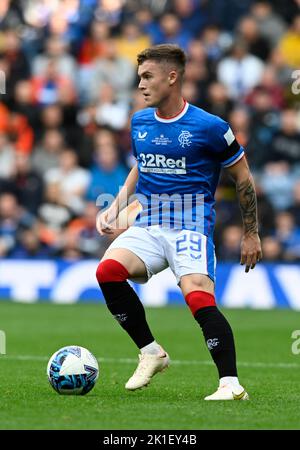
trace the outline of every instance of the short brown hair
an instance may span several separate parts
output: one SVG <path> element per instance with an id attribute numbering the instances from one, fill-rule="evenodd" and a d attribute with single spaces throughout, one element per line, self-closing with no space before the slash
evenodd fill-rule
<path id="1" fill-rule="evenodd" d="M 182 77 L 185 69 L 186 57 L 184 52 L 178 45 L 172 44 L 159 44 L 161 45 L 156 45 L 146 49 L 141 52 L 137 55 L 137 59 L 138 65 L 142 64 L 147 60 L 153 60 L 159 62 L 166 63 L 170 63 L 176 65 Z"/>

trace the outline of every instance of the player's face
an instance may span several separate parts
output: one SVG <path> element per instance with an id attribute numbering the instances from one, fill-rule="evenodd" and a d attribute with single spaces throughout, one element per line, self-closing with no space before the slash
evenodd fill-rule
<path id="1" fill-rule="evenodd" d="M 144 97 L 147 106 L 152 107 L 157 107 L 169 96 L 171 91 L 170 86 L 170 77 L 174 71 L 169 72 L 166 67 L 166 66 L 155 61 L 148 60 L 146 61 L 138 67 L 138 75 L 140 78 L 139 86 L 138 87 L 141 91 Z"/>

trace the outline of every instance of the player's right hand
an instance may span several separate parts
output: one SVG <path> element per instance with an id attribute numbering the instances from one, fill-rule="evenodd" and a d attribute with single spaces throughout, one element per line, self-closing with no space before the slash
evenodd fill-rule
<path id="1" fill-rule="evenodd" d="M 99 213 L 96 220 L 96 225 L 98 232 L 102 235 L 108 234 L 117 236 L 120 232 L 124 231 L 135 222 L 137 215 L 142 211 L 142 207 L 138 200 L 135 200 L 119 212 L 116 206 L 112 206 L 102 213 Z"/>
<path id="2" fill-rule="evenodd" d="M 115 220 L 118 214 L 117 210 L 115 207 L 111 207 L 109 208 L 103 212 L 99 212 L 96 218 L 96 227 L 100 235 L 111 234 L 115 233 L 114 232 L 114 227 L 112 224 Z"/>
<path id="3" fill-rule="evenodd" d="M 250 269 L 254 269 L 257 262 L 259 262 L 262 258 L 262 252 L 260 239 L 258 233 L 249 233 L 242 236 L 241 247 L 241 254 L 240 265 L 246 265 L 245 272 L 248 273 Z"/>

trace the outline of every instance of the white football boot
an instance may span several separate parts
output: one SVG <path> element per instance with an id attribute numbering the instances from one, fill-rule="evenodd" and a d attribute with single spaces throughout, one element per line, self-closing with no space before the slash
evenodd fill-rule
<path id="1" fill-rule="evenodd" d="M 125 388 L 129 390 L 135 390 L 143 387 L 149 384 L 151 379 L 155 374 L 164 370 L 168 367 L 170 363 L 170 359 L 167 353 L 162 349 L 162 352 L 160 354 L 156 355 L 144 353 L 145 354 L 139 354 L 139 363 L 134 373 L 131 377 L 126 383 Z"/>
<path id="2" fill-rule="evenodd" d="M 227 384 L 219 387 L 215 393 L 204 398 L 204 400 L 249 400 L 249 396 L 245 389 L 241 386 L 238 388 L 229 384 Z"/>

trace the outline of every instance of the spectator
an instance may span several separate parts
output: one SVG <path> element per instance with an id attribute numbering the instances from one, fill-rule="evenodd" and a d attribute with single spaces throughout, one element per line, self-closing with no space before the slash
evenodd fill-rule
<path id="1" fill-rule="evenodd" d="M 270 54 L 269 61 L 270 65 L 274 68 L 276 76 L 277 82 L 284 88 L 282 89 L 287 88 L 290 92 L 290 84 L 291 82 L 293 69 L 288 65 L 282 52 L 278 47 L 274 47 L 276 48 L 273 48 Z"/>
<path id="2" fill-rule="evenodd" d="M 297 14 L 300 10 L 300 7 L 299 0 L 294 0 L 290 2 L 286 2 L 285 0 L 273 0 L 272 3 L 274 10 L 282 19 L 283 20 L 288 23 L 291 23 L 293 19 Z"/>
<path id="3" fill-rule="evenodd" d="M 267 236 L 262 238 L 262 249 L 264 262 L 279 262 L 283 260 L 283 250 L 279 240 L 272 236 Z"/>
<path id="4" fill-rule="evenodd" d="M 35 77 L 42 77 L 45 73 L 49 64 L 49 62 L 54 61 L 59 75 L 71 80 L 74 83 L 76 83 L 78 70 L 77 63 L 74 57 L 68 53 L 68 48 L 66 42 L 64 42 L 60 36 L 51 35 L 46 42 L 46 49 L 44 53 L 38 55 L 33 59 L 32 66 L 32 75 Z"/>
<path id="5" fill-rule="evenodd" d="M 66 205 L 75 215 L 82 213 L 84 206 L 83 198 L 89 185 L 90 175 L 87 170 L 78 166 L 78 157 L 72 148 L 65 148 L 60 155 L 60 163 L 59 167 L 50 169 L 46 172 L 44 177 L 46 185 L 57 184 L 59 187 L 62 198 L 62 203 Z"/>
<path id="6" fill-rule="evenodd" d="M 116 94 L 116 99 L 119 101 L 124 101 L 129 103 L 131 90 L 136 76 L 135 67 L 129 60 L 122 56 L 118 55 L 117 44 L 115 39 L 109 38 L 106 43 L 106 54 L 103 58 L 96 60 L 92 73 L 91 82 L 88 88 L 89 90 L 89 97 L 90 101 L 97 101 L 100 89 L 104 83 L 110 83 Z"/>
<path id="7" fill-rule="evenodd" d="M 233 107 L 233 101 L 229 98 L 227 88 L 222 84 L 217 82 L 213 82 L 209 84 L 208 91 L 207 100 L 205 108 L 211 113 L 217 115 L 221 117 L 225 120 L 228 120 L 228 116 Z"/>
<path id="8" fill-rule="evenodd" d="M 190 80 L 185 80 L 184 82 L 183 80 L 182 91 L 183 97 L 184 97 L 186 101 L 190 103 L 195 105 L 200 106 L 201 102 L 199 98 L 199 94 L 197 85 L 194 81 Z"/>
<path id="9" fill-rule="evenodd" d="M 270 51 L 270 45 L 266 38 L 262 36 L 259 30 L 258 23 L 253 17 L 249 16 L 244 16 L 241 20 L 238 25 L 238 37 L 246 42 L 248 47 L 249 53 L 257 57 L 263 61 L 265 61 L 268 59 Z"/>
<path id="10" fill-rule="evenodd" d="M 273 48 L 277 45 L 286 28 L 286 25 L 283 19 L 274 12 L 271 2 L 266 0 L 262 0 L 254 2 L 251 8 L 251 14 L 257 22 L 260 34 L 267 40 Z"/>
<path id="11" fill-rule="evenodd" d="M 108 0 L 97 0 L 97 7 L 94 14 L 97 21 L 102 21 L 108 23 L 112 27 L 116 27 L 120 24 L 122 16 L 122 8 L 124 3 L 123 0 L 116 0 L 112 1 Z"/>
<path id="12" fill-rule="evenodd" d="M 222 234 L 222 244 L 218 251 L 218 257 L 222 260 L 235 262 L 239 261 L 240 255 L 240 247 L 242 236 L 242 227 L 238 225 L 228 225 L 224 230 Z"/>
<path id="13" fill-rule="evenodd" d="M 34 223 L 34 218 L 28 213 L 21 208 L 17 201 L 17 198 L 11 193 L 0 193 L 0 257 L 8 256 L 14 248 L 16 244 L 18 233 L 25 229 L 30 229 Z"/>
<path id="14" fill-rule="evenodd" d="M 106 50 L 106 44 L 107 40 L 110 36 L 111 30 L 108 23 L 101 21 L 93 20 L 90 26 L 89 34 L 83 41 L 80 48 L 78 56 L 78 61 L 81 66 L 90 66 L 96 59 L 100 59 L 105 56 Z"/>
<path id="15" fill-rule="evenodd" d="M 117 101 L 115 94 L 111 85 L 107 83 L 108 84 L 103 84 L 100 92 L 99 99 L 96 109 L 95 119 L 97 124 L 101 126 L 106 126 L 115 130 L 119 130 L 124 128 L 127 120 L 129 107 L 127 103 L 121 101 Z"/>
<path id="16" fill-rule="evenodd" d="M 71 102 L 75 102 L 76 96 L 76 88 L 71 79 L 61 74 L 58 69 L 57 63 L 55 59 L 49 59 L 46 64 L 44 72 L 40 76 L 32 77 L 32 82 L 33 98 L 34 102 L 42 106 L 54 104 L 61 101 L 62 97 L 65 97 L 67 91 L 71 98 Z"/>
<path id="17" fill-rule="evenodd" d="M 41 111 L 41 128 L 45 130 L 48 129 L 62 129 L 63 132 L 63 111 L 60 105 L 56 103 L 55 103 L 44 107 Z"/>
<path id="18" fill-rule="evenodd" d="M 15 162 L 14 173 L 10 180 L 12 186 L 12 190 L 16 193 L 18 200 L 21 206 L 31 213 L 35 215 L 42 201 L 43 195 L 43 181 L 41 177 L 35 172 L 31 166 L 29 155 L 18 152 L 16 153 Z"/>
<path id="19" fill-rule="evenodd" d="M 111 34 L 111 30 L 108 23 L 95 20 L 91 24 L 89 34 L 82 42 L 78 55 L 79 70 L 78 73 L 78 89 L 81 103 L 85 105 L 88 101 L 89 90 L 88 88 L 90 80 L 93 75 L 93 66 L 97 60 L 100 60 L 106 56 L 106 46 Z"/>
<path id="20" fill-rule="evenodd" d="M 173 0 L 172 4 L 174 12 L 179 19 L 184 30 L 188 30 L 194 36 L 198 35 L 207 23 L 209 18 L 209 7 L 208 2 L 196 2 L 192 0 Z"/>
<path id="21" fill-rule="evenodd" d="M 257 86 L 249 95 L 245 100 L 251 105 L 251 123 L 250 127 L 251 131 L 247 148 L 250 163 L 255 171 L 259 172 L 270 158 L 270 149 L 273 137 L 277 130 L 279 119 L 279 114 L 272 106 L 272 98 L 270 92 L 262 86 Z"/>
<path id="22" fill-rule="evenodd" d="M 172 13 L 166 13 L 161 17 L 160 22 L 160 29 L 161 35 L 153 44 L 160 44 L 164 43 L 175 44 L 179 45 L 182 49 L 187 50 L 189 44 L 193 37 L 189 30 L 183 28 L 178 17 Z"/>
<path id="23" fill-rule="evenodd" d="M 190 82 L 196 84 L 198 93 L 198 103 L 200 104 L 205 102 L 206 98 L 206 93 L 208 88 L 209 80 L 209 74 L 208 67 L 204 64 L 199 66 L 198 62 L 192 59 L 187 61 L 185 72 L 185 81 Z"/>
<path id="24" fill-rule="evenodd" d="M 294 180 L 292 174 L 290 170 L 290 166 L 284 161 L 280 161 L 276 162 L 271 162 L 266 164 L 264 168 L 259 181 L 266 195 L 270 201 L 275 210 L 284 210 L 288 208 L 292 205 L 293 199 L 293 190 Z"/>
<path id="25" fill-rule="evenodd" d="M 16 1 L 10 0 L 2 0 L 0 3 L 0 30 L 15 29 L 22 25 L 24 20 L 23 17 L 22 10 Z"/>
<path id="26" fill-rule="evenodd" d="M 204 29 L 201 35 L 201 41 L 206 53 L 209 62 L 212 64 L 214 69 L 216 64 L 221 58 L 223 54 L 227 48 L 226 48 L 229 44 L 228 39 L 224 41 L 224 36 L 222 37 L 219 27 L 215 25 L 207 25 Z"/>
<path id="27" fill-rule="evenodd" d="M 95 149 L 94 151 L 95 161 L 91 169 L 91 179 L 86 196 L 88 201 L 96 201 L 100 194 L 110 194 L 114 196 L 118 193 L 119 187 L 123 185 L 127 175 L 128 171 L 120 161 L 118 155 L 118 151 L 113 134 L 107 130 L 100 130 L 95 137 Z"/>
<path id="28" fill-rule="evenodd" d="M 217 69 L 218 80 L 225 85 L 228 89 L 230 97 L 235 100 L 240 99 L 240 100 L 248 94 L 253 87 L 259 84 L 263 73 L 264 65 L 262 61 L 255 56 L 248 53 L 247 44 L 240 40 L 233 45 L 230 56 L 226 57 L 219 62 Z"/>
<path id="29" fill-rule="evenodd" d="M 264 92 L 269 95 L 270 99 L 270 108 L 277 109 L 277 110 L 282 109 L 285 105 L 284 89 L 278 82 L 276 78 L 276 73 L 275 68 L 271 65 L 267 65 L 262 75 L 261 82 L 250 92 L 245 100 L 245 103 L 253 106 L 253 98 L 257 92 L 259 93 Z"/>
<path id="30" fill-rule="evenodd" d="M 0 132 L 5 133 L 13 145 L 14 149 L 26 153 L 30 153 L 32 150 L 34 136 L 32 128 L 29 125 L 26 117 L 20 114 L 10 111 L 4 104 L 0 102 Z"/>
<path id="31" fill-rule="evenodd" d="M 48 19 L 47 28 L 50 35 L 61 37 L 71 48 L 72 52 L 76 52 L 80 46 L 83 36 L 92 17 L 92 11 L 87 10 L 83 12 L 80 4 L 80 0 L 62 0 L 57 6 L 53 8 Z"/>
<path id="32" fill-rule="evenodd" d="M 283 258 L 287 261 L 300 261 L 300 229 L 296 226 L 294 217 L 291 213 L 284 211 L 278 213 L 275 220 L 276 222 L 275 236 L 281 244 L 283 248 Z"/>
<path id="33" fill-rule="evenodd" d="M 21 231 L 18 238 L 16 245 L 10 254 L 10 257 L 15 258 L 29 259 L 42 258 L 48 258 L 52 255 L 50 249 L 47 245 L 40 242 L 38 234 L 35 229 L 26 229 Z"/>
<path id="34" fill-rule="evenodd" d="M 121 29 L 121 33 L 117 41 L 117 50 L 119 55 L 124 55 L 133 65 L 137 66 L 137 54 L 139 53 L 151 45 L 151 41 L 147 35 L 143 34 L 137 22 L 131 21 L 123 25 Z"/>
<path id="35" fill-rule="evenodd" d="M 50 183 L 52 184 L 46 185 L 44 201 L 40 207 L 37 214 L 38 220 L 37 226 L 39 239 L 44 245 L 49 246 L 54 253 L 61 244 L 61 236 L 63 231 L 72 219 L 72 213 L 69 208 L 64 205 L 59 184 L 57 183 Z"/>
<path id="36" fill-rule="evenodd" d="M 196 62 L 200 65 L 198 66 L 206 65 L 207 63 L 207 56 L 204 44 L 203 44 L 202 40 L 198 39 L 192 39 L 189 43 L 187 51 L 188 53 L 188 59 Z"/>
<path id="37" fill-rule="evenodd" d="M 55 254 L 56 257 L 59 257 L 65 260 L 72 261 L 76 261 L 82 258 L 83 254 L 79 248 L 78 235 L 76 231 L 67 228 L 62 231 L 61 236 L 60 242 Z"/>
<path id="38" fill-rule="evenodd" d="M 137 22 L 140 26 L 143 32 L 149 36 L 152 45 L 160 40 L 161 36 L 161 32 L 160 29 L 159 24 L 155 19 L 154 15 L 150 8 L 139 4 L 135 13 L 135 18 Z"/>
<path id="39" fill-rule="evenodd" d="M 250 125 L 250 112 L 243 106 L 238 107 L 234 107 L 230 112 L 228 116 L 229 122 L 238 142 L 246 148 L 247 148 L 247 156 L 249 159 L 249 147 L 248 147 L 250 136 L 252 132 Z M 250 160 L 251 169 L 253 169 L 253 167 Z M 257 148 L 255 152 L 258 152 Z"/>
<path id="40" fill-rule="evenodd" d="M 286 34 L 285 33 L 279 43 L 279 47 L 285 60 L 290 67 L 297 69 L 300 65 L 300 54 L 299 50 L 300 46 L 300 13 L 294 17 L 292 25 Z"/>
<path id="41" fill-rule="evenodd" d="M 25 154 L 30 154 L 32 150 L 33 146 L 34 138 L 34 134 L 33 130 L 29 124 L 27 119 L 24 115 L 11 111 L 9 118 L 7 130 L 9 136 L 14 144 L 15 150 L 21 152 Z"/>
<path id="42" fill-rule="evenodd" d="M 40 124 L 39 119 L 39 111 L 38 106 L 34 104 L 33 99 L 32 85 L 31 80 L 19 80 L 15 85 L 14 92 L 13 107 L 12 109 L 17 113 L 27 118 L 30 128 L 34 131 L 38 128 Z"/>
<path id="43" fill-rule="evenodd" d="M 60 103 L 55 103 L 44 106 L 41 110 L 40 117 L 41 121 L 41 125 L 36 132 L 36 140 L 40 140 L 42 137 L 42 135 L 46 130 L 51 129 L 59 130 L 62 134 L 66 143 L 70 146 L 76 148 L 80 147 L 82 139 L 82 130 L 78 126 L 76 122 L 77 108 L 74 104 L 74 110 L 71 105 L 64 104 Z M 66 93 L 59 92 L 61 97 L 65 95 Z"/>
<path id="44" fill-rule="evenodd" d="M 0 133 L 0 193 L 1 191 L 1 180 L 9 179 L 12 175 L 13 174 L 15 157 L 15 152 L 5 133 Z"/>
<path id="45" fill-rule="evenodd" d="M 300 164 L 300 131 L 299 126 L 297 120 L 297 112 L 293 109 L 287 109 L 282 111 L 281 116 L 280 127 L 279 131 L 275 135 L 272 141 L 271 150 L 269 154 L 269 160 L 276 161 L 282 160 L 292 164 Z"/>
<path id="46" fill-rule="evenodd" d="M 254 180 L 256 181 L 257 205 L 258 221 L 260 229 L 260 236 L 264 237 L 265 236 L 269 236 L 273 233 L 275 226 L 275 210 L 272 204 L 262 188 L 258 181 Z"/>
<path id="47" fill-rule="evenodd" d="M 233 29 L 235 29 L 237 23 L 241 17 L 248 13 L 250 7 L 253 1 L 254 0 L 244 0 L 241 2 L 234 0 L 215 0 L 211 2 L 208 2 L 210 22 L 216 24 L 225 31 L 232 32 Z"/>
<path id="48" fill-rule="evenodd" d="M 73 230 L 71 231 L 77 232 L 77 237 L 78 247 L 83 255 L 86 257 L 90 257 L 101 258 L 104 253 L 106 249 L 107 244 L 106 239 L 102 237 L 100 238 L 99 234 L 95 226 L 97 214 L 98 214 L 99 210 L 95 203 L 91 202 L 87 202 L 83 213 L 82 217 L 74 219 L 68 226 L 68 230 Z"/>
<path id="49" fill-rule="evenodd" d="M 64 138 L 62 134 L 59 130 L 54 128 L 46 130 L 42 140 L 35 148 L 32 155 L 32 167 L 36 170 L 39 175 L 43 177 L 44 175 L 49 169 L 58 168 L 59 164 L 59 159 L 62 151 L 65 145 Z"/>
<path id="50" fill-rule="evenodd" d="M 20 80 L 24 79 L 28 79 L 30 75 L 30 67 L 25 54 L 21 47 L 21 42 L 17 32 L 13 29 L 8 29 L 3 37 L 4 41 L 4 48 L 2 52 L 2 56 L 6 61 L 8 65 L 8 72 L 6 78 L 6 94 L 7 98 L 6 101 L 12 101 L 14 89 L 15 84 Z"/>

